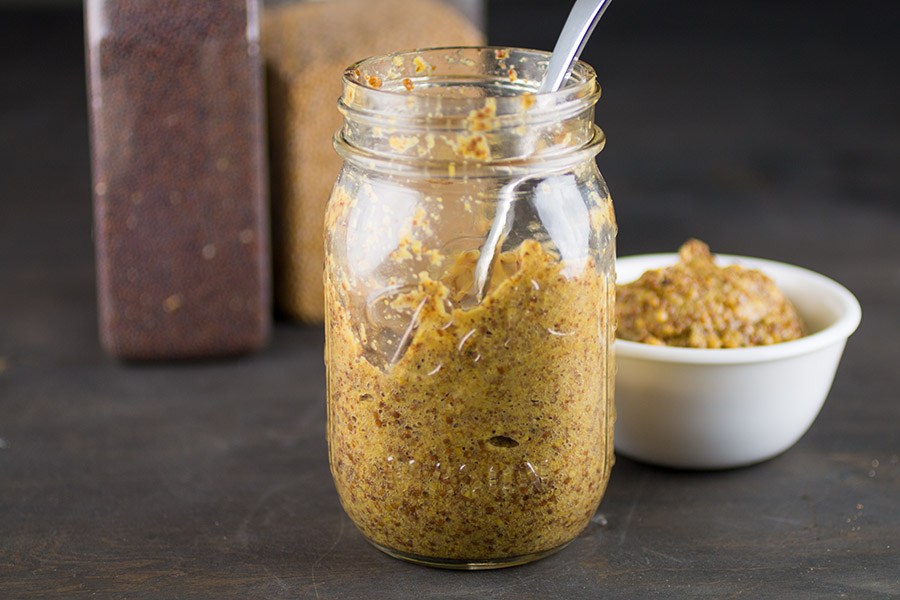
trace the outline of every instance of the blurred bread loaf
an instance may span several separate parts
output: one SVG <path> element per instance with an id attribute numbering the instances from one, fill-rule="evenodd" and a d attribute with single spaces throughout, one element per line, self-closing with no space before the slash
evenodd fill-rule
<path id="1" fill-rule="evenodd" d="M 323 228 L 325 205 L 342 162 L 332 148 L 332 136 L 342 123 L 335 103 L 341 94 L 341 77 L 344 68 L 363 58 L 406 49 L 455 45 L 482 45 L 483 35 L 455 9 L 438 0 L 329 0 L 276 4 L 266 8 L 263 20 L 263 48 L 267 73 L 273 213 L 272 218 L 276 307 L 290 317 L 309 322 L 320 322 L 324 319 L 323 262 Z"/>

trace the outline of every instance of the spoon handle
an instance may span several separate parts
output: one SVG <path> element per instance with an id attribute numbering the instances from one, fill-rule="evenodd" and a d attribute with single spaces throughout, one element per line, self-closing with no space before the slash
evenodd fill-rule
<path id="1" fill-rule="evenodd" d="M 573 62 L 578 59 L 597 23 L 612 0 L 576 0 L 562 31 L 551 56 L 546 73 L 539 92 L 552 92 L 560 89 Z"/>

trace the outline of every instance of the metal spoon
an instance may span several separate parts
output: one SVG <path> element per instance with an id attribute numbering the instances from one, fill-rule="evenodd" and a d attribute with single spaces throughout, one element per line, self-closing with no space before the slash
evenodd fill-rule
<path id="1" fill-rule="evenodd" d="M 576 0 L 551 55 L 539 92 L 553 92 L 560 89 L 574 61 L 578 59 L 595 27 L 612 0 Z M 516 188 L 529 177 L 521 177 L 507 184 L 500 190 L 497 211 L 487 238 L 482 248 L 474 270 L 473 292 L 476 300 L 480 302 L 484 295 L 486 285 L 490 275 L 490 269 L 504 239 L 511 229 L 510 211 L 514 200 Z"/>
<path id="2" fill-rule="evenodd" d="M 594 29 L 597 23 L 612 0 L 576 0 L 551 55 L 550 61 L 539 91 L 543 93 L 560 90 L 574 61 L 578 59 Z"/>

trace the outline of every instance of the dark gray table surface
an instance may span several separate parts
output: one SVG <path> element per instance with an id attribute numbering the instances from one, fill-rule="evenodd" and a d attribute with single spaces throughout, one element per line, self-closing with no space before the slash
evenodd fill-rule
<path id="1" fill-rule="evenodd" d="M 326 462 L 322 329 L 277 322 L 271 345 L 259 354 L 233 360 L 177 364 L 121 364 L 102 355 L 96 333 L 88 152 L 80 13 L 61 11 L 0 11 L 0 513 L 0 598 L 841 598 L 900 598 L 900 172 L 900 18 L 893 2 L 618 1 L 602 20 L 584 57 L 597 68 L 604 91 L 597 113 L 609 141 L 599 160 L 617 205 L 619 255 L 674 250 L 686 237 L 701 237 L 717 251 L 771 258 L 809 267 L 835 278 L 858 295 L 864 320 L 849 343 L 829 397 L 816 423 L 792 450 L 762 465 L 721 472 L 686 472 L 654 468 L 619 457 L 606 496 L 590 526 L 568 549 L 535 564 L 492 572 L 448 572 L 410 565 L 384 556 L 366 543 L 340 508 Z M 561 4 L 491 0 L 490 35 L 494 43 L 550 48 L 566 13 Z"/>

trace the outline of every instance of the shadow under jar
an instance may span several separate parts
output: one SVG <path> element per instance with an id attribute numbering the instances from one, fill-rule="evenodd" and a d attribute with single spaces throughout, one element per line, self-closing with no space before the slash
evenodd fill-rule
<path id="1" fill-rule="evenodd" d="M 588 523 L 605 491 L 613 459 L 613 360 L 615 223 L 609 193 L 594 161 L 605 140 L 592 120 L 599 91 L 592 68 L 579 62 L 567 87 L 555 93 L 536 94 L 549 55 L 544 52 L 499 48 L 441 48 L 366 59 L 345 70 L 340 108 L 345 118 L 334 144 L 344 161 L 326 213 L 326 355 L 328 386 L 328 438 L 332 472 L 344 509 L 371 543 L 394 557 L 439 567 L 477 569 L 510 566 L 541 558 L 567 545 Z"/>

